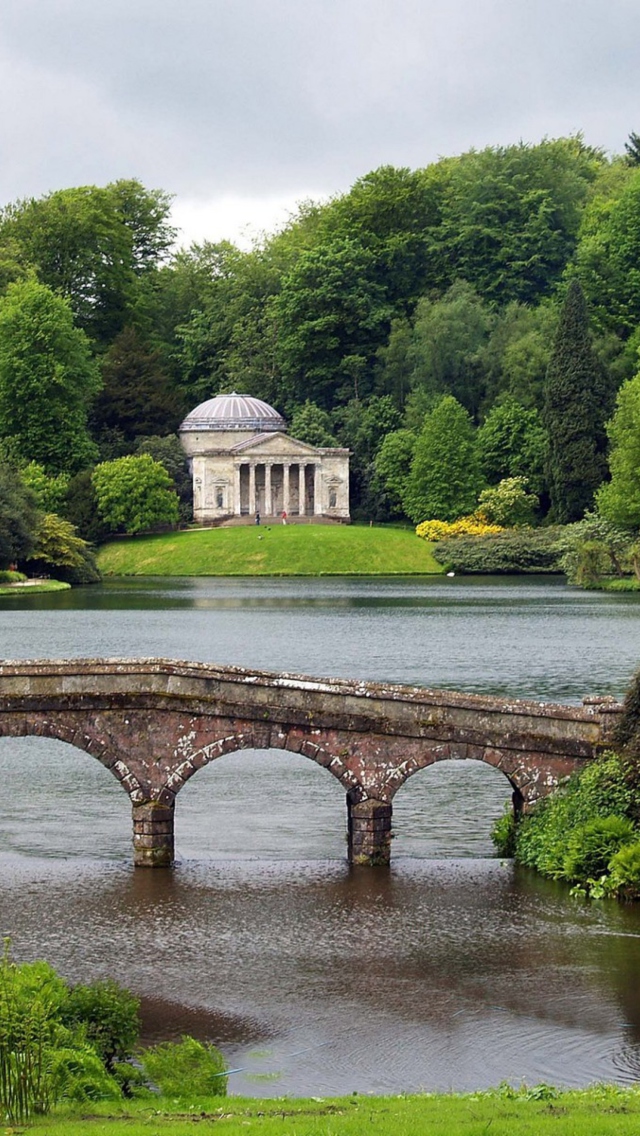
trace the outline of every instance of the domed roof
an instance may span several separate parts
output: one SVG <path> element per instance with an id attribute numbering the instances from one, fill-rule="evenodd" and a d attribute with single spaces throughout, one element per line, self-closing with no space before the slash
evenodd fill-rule
<path id="1" fill-rule="evenodd" d="M 179 432 L 248 430 L 257 432 L 282 431 L 286 429 L 286 423 L 276 410 L 264 401 L 247 395 L 234 393 L 219 395 L 202 403 L 188 414 L 179 428 Z"/>

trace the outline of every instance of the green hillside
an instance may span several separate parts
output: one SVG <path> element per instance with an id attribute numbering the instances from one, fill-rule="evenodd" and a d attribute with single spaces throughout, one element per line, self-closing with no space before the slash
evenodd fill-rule
<path id="1" fill-rule="evenodd" d="M 292 525 L 246 526 L 198 530 L 119 540 L 106 544 L 99 550 L 98 565 L 105 575 L 233 576 L 272 575 L 278 576 L 440 574 L 444 570 L 433 558 L 430 545 L 408 530 L 381 527 Z"/>

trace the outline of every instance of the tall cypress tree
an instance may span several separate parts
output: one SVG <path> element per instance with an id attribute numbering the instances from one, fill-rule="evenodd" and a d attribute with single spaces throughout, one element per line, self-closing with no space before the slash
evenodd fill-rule
<path id="1" fill-rule="evenodd" d="M 573 279 L 567 292 L 546 376 L 544 418 L 549 436 L 549 444 L 546 470 L 554 519 L 561 523 L 578 521 L 593 504 L 595 491 L 607 476 L 605 423 L 612 409 L 612 388 L 605 369 L 592 347 L 586 303 L 580 284 Z"/>

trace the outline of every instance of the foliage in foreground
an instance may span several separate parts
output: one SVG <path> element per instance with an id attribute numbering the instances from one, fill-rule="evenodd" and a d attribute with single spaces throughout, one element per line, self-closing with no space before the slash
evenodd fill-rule
<path id="1" fill-rule="evenodd" d="M 0 967 L 0 1119 L 10 1124 L 22 1124 L 36 1115 L 45 1115 L 59 1102 L 117 1101 L 135 1095 L 151 1095 L 144 1073 L 162 1090 L 177 1096 L 204 1094 L 222 1096 L 227 1092 L 223 1056 L 212 1046 L 204 1046 L 189 1037 L 177 1045 L 169 1043 L 141 1053 L 138 1065 L 131 1063 L 139 1037 L 138 1000 L 128 991 L 111 980 L 70 987 L 46 962 L 14 964 L 6 944 Z"/>
<path id="2" fill-rule="evenodd" d="M 613 753 L 609 753 L 568 779 L 556 792 L 540 801 L 532 812 L 517 822 L 510 816 L 501 817 L 493 829 L 493 839 L 501 854 L 514 856 L 516 861 L 548 877 L 574 884 L 582 892 L 595 896 L 612 895 L 630 899 L 640 898 L 640 834 L 633 815 L 636 793 L 630 774 L 628 761 Z"/>

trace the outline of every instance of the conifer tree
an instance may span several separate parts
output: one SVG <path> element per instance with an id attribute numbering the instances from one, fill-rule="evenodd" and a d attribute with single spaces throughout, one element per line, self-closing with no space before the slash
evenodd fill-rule
<path id="1" fill-rule="evenodd" d="M 587 509 L 592 506 L 595 492 L 607 475 L 606 451 L 607 439 L 605 425 L 611 409 L 611 385 L 605 370 L 592 347 L 586 304 L 580 284 L 574 279 L 570 284 L 564 304 L 546 376 L 544 418 L 549 437 L 547 461 L 547 476 L 554 519 L 562 524 L 580 520 Z"/>

